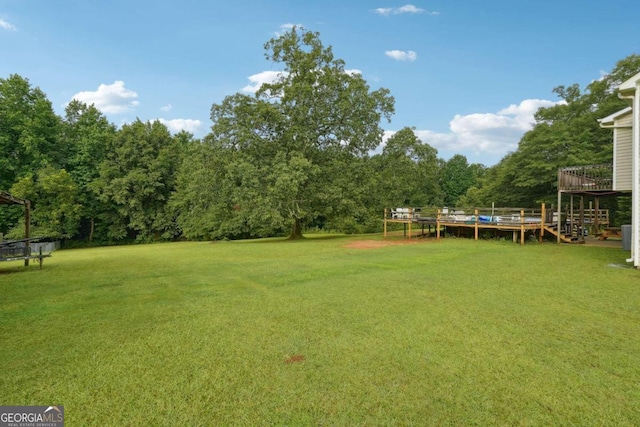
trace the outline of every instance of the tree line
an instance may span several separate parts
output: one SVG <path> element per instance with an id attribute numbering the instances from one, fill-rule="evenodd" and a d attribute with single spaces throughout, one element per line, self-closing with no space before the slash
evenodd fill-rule
<path id="1" fill-rule="evenodd" d="M 611 161 L 612 132 L 599 128 L 596 120 L 624 107 L 612 87 L 640 69 L 640 57 L 633 55 L 619 62 L 611 73 L 589 85 L 583 93 L 577 85 L 554 89 L 565 103 L 538 111 L 534 128 L 521 139 L 518 149 L 491 168 L 469 163 L 460 153 L 447 160 L 440 159 L 436 149 L 421 141 L 410 127 L 404 128 L 389 138 L 379 154 L 370 154 L 382 143 L 381 121 L 390 119 L 394 111 L 394 98 L 386 88 L 372 90 L 361 75 L 346 71 L 344 61 L 334 57 L 331 47 L 323 46 L 318 33 L 294 29 L 265 43 L 265 57 L 283 68 L 278 78 L 251 95 L 236 93 L 211 106 L 211 131 L 201 140 L 184 131 L 173 135 L 163 123 L 135 121 L 117 128 L 96 107 L 73 100 L 66 106 L 64 117 L 57 116 L 45 94 L 25 78 L 15 74 L 0 80 L 0 189 L 32 201 L 32 235 L 81 243 L 102 244 L 132 241 L 243 238 L 287 235 L 298 239 L 306 228 L 356 233 L 380 231 L 383 208 L 401 206 L 489 206 L 492 202 L 504 206 L 532 206 L 542 201 L 553 201 L 557 167 Z M 0 232 L 9 237 L 21 237 L 22 212 L 19 207 L 0 208 Z"/>

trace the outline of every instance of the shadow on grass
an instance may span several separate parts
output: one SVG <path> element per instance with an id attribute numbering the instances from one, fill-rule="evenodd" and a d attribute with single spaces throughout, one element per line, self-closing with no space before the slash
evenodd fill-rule
<path id="1" fill-rule="evenodd" d="M 40 269 L 38 265 L 31 265 L 27 267 L 26 268 L 24 265 L 14 266 L 3 268 L 5 267 L 0 267 L 0 276 L 11 274 L 23 273 L 32 271 L 36 271 L 40 270 Z M 43 265 L 43 269 L 45 268 Z"/>

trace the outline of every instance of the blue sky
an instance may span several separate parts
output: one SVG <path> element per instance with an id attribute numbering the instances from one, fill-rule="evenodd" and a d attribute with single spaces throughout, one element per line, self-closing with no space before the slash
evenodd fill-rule
<path id="1" fill-rule="evenodd" d="M 0 0 L 0 79 L 18 73 L 47 94 L 58 114 L 64 115 L 64 106 L 74 97 L 96 105 L 117 125 L 135 120 L 162 120 L 173 130 L 184 128 L 201 138 L 210 130 L 209 107 L 232 93 L 249 91 L 280 68 L 264 59 L 264 43 L 293 24 L 319 32 L 324 45 L 333 45 L 334 55 L 345 60 L 347 69 L 359 70 L 372 88 L 387 87 L 396 99 L 396 112 L 391 123 L 382 123 L 387 135 L 406 126 L 414 127 L 422 140 L 438 149 L 439 156 L 446 159 L 455 154 L 464 154 L 470 161 L 494 165 L 508 152 L 516 149 L 520 137 L 530 127 L 533 112 L 541 105 L 551 105 L 558 100 L 552 92 L 554 86 L 578 83 L 583 87 L 614 67 L 617 61 L 640 51 L 640 1 L 622 0 L 613 3 L 588 0 L 523 1 L 471 0 L 442 1 L 344 0 L 339 1 L 247 0 L 226 1 L 68 0 Z"/>

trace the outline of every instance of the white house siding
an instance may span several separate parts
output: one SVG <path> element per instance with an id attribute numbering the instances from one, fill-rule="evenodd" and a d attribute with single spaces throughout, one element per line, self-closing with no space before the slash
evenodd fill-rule
<path id="1" fill-rule="evenodd" d="M 631 128 L 633 125 L 633 117 L 631 113 L 620 116 L 615 122 L 615 126 L 623 126 Z"/>
<path id="2" fill-rule="evenodd" d="M 616 128 L 614 132 L 614 191 L 632 191 L 632 129 L 630 128 Z M 629 124 L 631 124 L 631 114 L 628 117 Z"/>

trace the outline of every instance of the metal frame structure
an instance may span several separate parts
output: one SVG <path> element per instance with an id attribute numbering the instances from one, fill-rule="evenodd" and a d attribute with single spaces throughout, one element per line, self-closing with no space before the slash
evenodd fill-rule
<path id="1" fill-rule="evenodd" d="M 25 216 L 25 240 L 30 239 L 30 231 L 31 209 L 31 205 L 29 200 L 16 197 L 4 191 L 0 191 L 0 204 L 11 205 L 20 205 L 24 206 Z M 23 256 L 24 260 L 24 265 L 29 266 L 29 256 Z"/>

